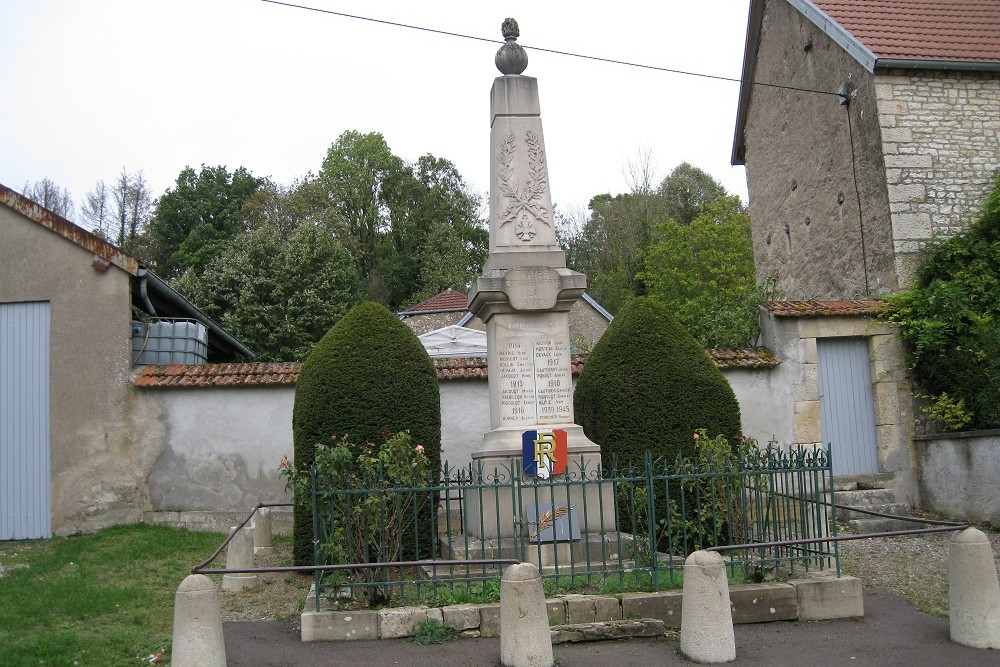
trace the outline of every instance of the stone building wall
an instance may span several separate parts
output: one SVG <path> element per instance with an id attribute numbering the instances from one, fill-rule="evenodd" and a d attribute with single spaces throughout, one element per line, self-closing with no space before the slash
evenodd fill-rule
<path id="1" fill-rule="evenodd" d="M 148 445 L 143 417 L 132 412 L 129 388 L 131 299 L 129 274 L 118 266 L 94 261 L 97 255 L 8 207 L 0 205 L 0 303 L 45 302 L 50 304 L 49 373 L 49 417 L 51 529 L 56 536 L 90 532 L 110 525 L 138 521 L 148 503 L 145 480 L 156 454 Z"/>
<path id="2" fill-rule="evenodd" d="M 768 382 L 782 391 L 783 404 L 774 422 L 779 429 L 774 438 L 781 443 L 822 443 L 820 382 L 817 346 L 817 339 L 845 337 L 867 338 L 870 358 L 875 422 L 875 431 L 879 472 L 894 472 L 893 486 L 898 498 L 905 499 L 917 506 L 919 495 L 911 448 L 913 423 L 913 412 L 903 350 L 894 326 L 866 317 L 779 317 L 765 310 L 762 321 L 764 345 L 783 362 L 771 371 Z M 834 442 L 834 457 L 838 455 Z"/>
<path id="3" fill-rule="evenodd" d="M 442 328 L 453 325 L 458 323 L 465 314 L 465 311 L 451 311 L 447 312 L 423 313 L 412 315 L 402 318 L 403 323 L 410 327 L 417 336 Z"/>
<path id="4" fill-rule="evenodd" d="M 902 287 L 912 280 L 921 252 L 934 234 L 954 235 L 974 219 L 986 195 L 991 191 L 1000 162 L 1000 77 L 995 73 L 894 70 L 877 76 L 875 85 L 886 170 L 886 179 L 891 215 L 896 272 Z"/>
<path id="5" fill-rule="evenodd" d="M 766 0 L 761 40 L 756 56 L 756 68 L 744 134 L 754 257 L 759 280 L 777 271 L 785 297 L 792 300 L 853 298 L 897 289 L 876 99 L 872 75 L 816 26 L 783 0 Z M 843 83 L 851 90 L 850 104 L 844 107 L 835 93 Z M 760 83 L 804 89 L 800 90 L 765 86 Z"/>

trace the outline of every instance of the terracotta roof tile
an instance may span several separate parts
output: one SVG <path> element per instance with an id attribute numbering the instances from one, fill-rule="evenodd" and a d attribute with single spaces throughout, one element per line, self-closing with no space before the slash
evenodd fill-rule
<path id="1" fill-rule="evenodd" d="M 718 368 L 722 370 L 740 368 L 754 369 L 761 368 L 770 368 L 779 365 L 780 361 L 764 347 L 731 350 L 715 349 L 708 350 L 709 355 Z"/>
<path id="2" fill-rule="evenodd" d="M 411 313 L 427 311 L 464 311 L 468 309 L 468 298 L 466 294 L 450 288 L 421 302 L 404 311 L 406 313 Z"/>
<path id="3" fill-rule="evenodd" d="M 804 300 L 800 301 L 770 301 L 762 303 L 763 307 L 776 316 L 785 317 L 835 316 L 855 316 L 880 314 L 884 309 L 884 304 L 877 300 Z"/>
<path id="4" fill-rule="evenodd" d="M 243 387 L 295 385 L 302 365 L 298 362 L 268 363 L 235 363 L 192 365 L 175 364 L 146 366 L 133 381 L 133 385 L 140 388 L 164 388 Z M 720 369 L 773 367 L 781 363 L 764 348 L 750 348 L 739 350 L 708 350 L 709 354 Z M 440 358 L 434 360 L 438 381 L 488 379 L 487 359 L 480 357 L 464 358 Z M 582 371 L 587 355 L 572 355 L 572 372 L 575 377 Z"/>
<path id="5" fill-rule="evenodd" d="M 971 62 L 1000 62 L 1000 3 L 995 0 L 813 0 L 815 4 L 881 59 L 949 60 Z"/>
<path id="6" fill-rule="evenodd" d="M 133 381 L 134 386 L 143 388 L 164 387 L 251 386 L 295 385 L 302 364 L 294 362 L 282 363 L 232 363 L 193 365 L 172 364 L 147 366 Z"/>

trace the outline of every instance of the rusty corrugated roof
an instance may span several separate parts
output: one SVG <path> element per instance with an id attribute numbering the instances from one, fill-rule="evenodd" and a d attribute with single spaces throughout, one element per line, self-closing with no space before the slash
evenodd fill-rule
<path id="1" fill-rule="evenodd" d="M 760 304 L 767 310 L 777 317 L 848 316 L 878 315 L 884 311 L 884 304 L 877 300 L 799 300 L 797 301 L 770 301 Z"/>
<path id="2" fill-rule="evenodd" d="M 139 264 L 136 258 L 88 231 L 80 227 L 6 186 L 0 184 L 0 203 L 16 211 L 22 215 L 134 276 L 138 275 Z"/>
<path id="3" fill-rule="evenodd" d="M 981 62 L 1000 62 L 1000 2 L 992 0 L 814 0 L 814 4 L 850 33 L 880 59 Z"/>

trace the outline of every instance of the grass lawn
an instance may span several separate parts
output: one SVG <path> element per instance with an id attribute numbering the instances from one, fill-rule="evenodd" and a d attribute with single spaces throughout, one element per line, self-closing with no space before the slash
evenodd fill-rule
<path id="1" fill-rule="evenodd" d="M 110 528 L 88 536 L 0 543 L 0 663 L 6 666 L 67 665 L 95 666 L 142 665 L 150 655 L 162 650 L 168 660 L 172 633 L 174 593 L 191 568 L 208 557 L 226 536 L 218 533 L 200 533 L 158 526 L 133 525 Z"/>

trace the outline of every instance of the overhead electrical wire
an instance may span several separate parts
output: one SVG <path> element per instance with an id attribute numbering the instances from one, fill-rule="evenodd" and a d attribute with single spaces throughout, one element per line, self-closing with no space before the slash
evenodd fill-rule
<path id="1" fill-rule="evenodd" d="M 480 37 L 466 34 L 363 16 L 276 0 L 259 0 L 264 3 L 304 10 L 351 19 L 452 37 L 496 44 L 503 44 L 502 40 Z M 663 67 L 553 49 L 522 44 L 524 49 L 552 54 L 661 72 L 728 82 L 744 83 L 743 79 Z M 793 91 L 838 96 L 839 92 L 827 91 L 754 81 L 753 85 Z"/>

